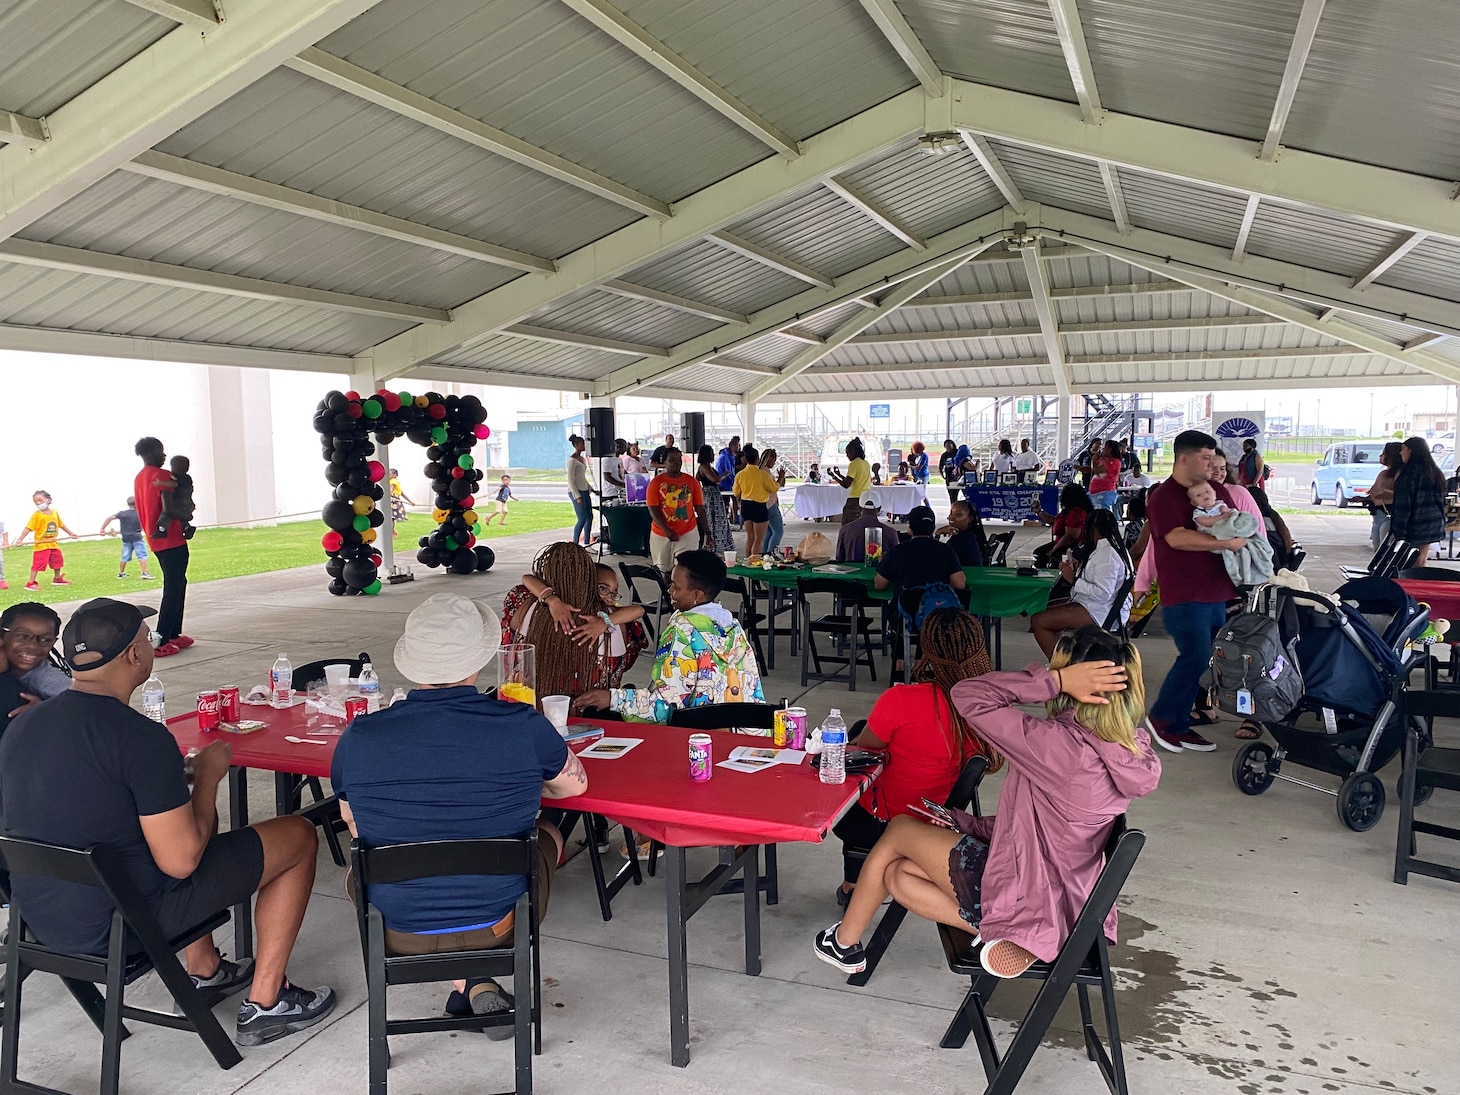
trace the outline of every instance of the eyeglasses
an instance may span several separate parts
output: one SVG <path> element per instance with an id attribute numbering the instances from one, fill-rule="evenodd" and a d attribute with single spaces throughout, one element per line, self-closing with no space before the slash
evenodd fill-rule
<path id="1" fill-rule="evenodd" d="M 58 636 L 44 636 L 16 630 L 12 628 L 6 628 L 5 632 L 16 646 L 34 646 L 44 650 L 52 649 L 58 640 Z"/>

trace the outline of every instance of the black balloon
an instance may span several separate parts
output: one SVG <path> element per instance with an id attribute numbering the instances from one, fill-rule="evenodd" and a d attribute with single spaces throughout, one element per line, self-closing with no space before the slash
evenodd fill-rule
<path id="1" fill-rule="evenodd" d="M 345 581 L 340 578 L 335 578 L 329 584 L 327 588 L 329 593 L 336 596 L 341 596 L 345 594 L 348 588 Z"/>
<path id="2" fill-rule="evenodd" d="M 477 559 L 477 571 L 487 571 L 494 565 L 495 559 L 495 553 L 491 547 L 484 545 L 479 545 L 473 549 Z"/>
<path id="3" fill-rule="evenodd" d="M 321 518 L 327 527 L 336 531 L 342 532 L 352 527 L 355 514 L 351 505 L 337 499 L 329 502 L 323 507 Z"/>
<path id="4" fill-rule="evenodd" d="M 377 567 L 367 559 L 363 560 L 354 560 L 345 564 L 342 574 L 343 579 L 347 585 L 355 589 L 361 589 L 374 580 L 377 574 Z"/>
<path id="5" fill-rule="evenodd" d="M 475 572 L 477 568 L 477 557 L 472 549 L 460 548 L 453 554 L 450 565 L 454 572 L 460 574 L 469 574 Z"/>
<path id="6" fill-rule="evenodd" d="M 418 562 L 425 566 L 433 568 L 440 565 L 440 561 L 438 553 L 435 548 L 423 546 L 418 552 L 416 557 Z"/>
<path id="7" fill-rule="evenodd" d="M 327 562 L 325 568 L 327 574 L 332 578 L 338 578 L 342 576 L 345 561 L 337 555 L 331 557 Z"/>

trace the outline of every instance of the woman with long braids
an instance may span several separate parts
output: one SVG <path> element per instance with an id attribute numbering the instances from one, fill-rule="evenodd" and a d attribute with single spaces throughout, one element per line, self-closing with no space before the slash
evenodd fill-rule
<path id="1" fill-rule="evenodd" d="M 1153 791 L 1162 771 L 1142 723 L 1145 716 L 1140 656 L 1134 646 L 1093 626 L 1062 636 L 1047 668 L 1036 663 L 1019 672 L 998 672 L 960 681 L 951 688 L 951 703 L 978 737 L 1005 755 L 1010 769 L 1000 790 L 997 816 L 981 818 L 955 813 L 956 830 L 925 823 L 911 816 L 896 817 L 868 856 L 844 919 L 815 936 L 816 956 L 846 973 L 860 972 L 867 965 L 860 939 L 888 894 L 920 917 L 981 934 L 981 968 L 997 977 L 1017 977 L 1037 960 L 1054 961 L 1103 868 L 1102 852 L 1116 820 L 1133 800 Z M 1115 939 L 1116 915 L 1112 909 L 1104 924 L 1106 938 Z M 1043 716 L 1026 713 L 1021 706 L 1044 704 Z"/>
<path id="2" fill-rule="evenodd" d="M 895 684 L 877 700 L 853 747 L 886 751 L 886 769 L 833 829 L 844 845 L 844 881 L 836 892 L 837 904 L 846 907 L 856 883 L 865 851 L 879 840 L 892 818 L 909 813 L 909 805 L 920 805 L 923 797 L 939 803 L 946 799 L 966 761 L 974 755 L 988 756 L 990 772 L 1002 766 L 1002 757 L 979 739 L 953 707 L 948 694 L 956 682 L 989 673 L 991 667 L 979 619 L 957 608 L 944 608 L 928 613 L 920 628 L 921 652 L 912 669 L 912 684 Z"/>

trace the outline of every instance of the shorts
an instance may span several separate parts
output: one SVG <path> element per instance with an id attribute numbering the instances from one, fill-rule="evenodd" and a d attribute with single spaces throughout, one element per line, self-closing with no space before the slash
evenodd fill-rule
<path id="1" fill-rule="evenodd" d="M 254 829 L 244 828 L 215 835 L 208 843 L 196 870 L 186 879 L 169 879 L 161 892 L 152 896 L 149 903 L 164 935 L 172 937 L 194 927 L 208 918 L 245 902 L 259 889 L 264 867 L 264 853 L 261 839 Z"/>
<path id="2" fill-rule="evenodd" d="M 64 557 L 62 552 L 59 548 L 47 547 L 34 550 L 31 571 L 36 572 L 46 569 L 50 569 L 58 571 L 64 567 Z"/>
<path id="3" fill-rule="evenodd" d="M 651 529 L 649 541 L 651 559 L 656 567 L 667 575 L 673 568 L 674 562 L 678 555 L 695 548 L 697 544 L 697 538 L 692 538 L 692 533 L 682 533 L 677 541 L 672 541 L 656 530 Z"/>
<path id="4" fill-rule="evenodd" d="M 514 943 L 515 924 L 504 919 L 500 924 L 466 931 L 427 934 L 399 932 L 389 928 L 385 929 L 385 946 L 388 955 L 421 955 L 475 949 L 509 948 Z M 547 833 L 540 831 L 538 844 L 538 914 L 539 924 L 545 918 L 557 865 L 557 845 Z M 353 901 L 353 877 L 347 874 L 346 888 Z M 539 831 L 550 824 L 540 820 L 536 824 Z"/>
<path id="5" fill-rule="evenodd" d="M 1110 491 L 1092 492 L 1089 497 L 1096 509 L 1114 510 L 1118 497 L 1118 491 Z"/>
<path id="6" fill-rule="evenodd" d="M 120 559 L 121 563 L 125 564 L 133 560 L 144 561 L 148 558 L 148 553 L 144 539 L 134 541 L 124 540 L 122 544 L 122 550 Z"/>
<path id="7" fill-rule="evenodd" d="M 494 513 L 499 513 L 506 514 L 508 511 L 508 502 L 499 499 L 494 501 Z"/>
<path id="8" fill-rule="evenodd" d="M 758 502 L 745 499 L 740 500 L 740 513 L 742 520 L 758 523 L 767 523 L 769 519 L 768 505 L 764 502 Z"/>
<path id="9" fill-rule="evenodd" d="M 981 883 L 987 860 L 989 845 L 973 836 L 963 835 L 949 853 L 949 877 L 958 901 L 960 914 L 969 925 L 976 929 L 981 921 Z"/>

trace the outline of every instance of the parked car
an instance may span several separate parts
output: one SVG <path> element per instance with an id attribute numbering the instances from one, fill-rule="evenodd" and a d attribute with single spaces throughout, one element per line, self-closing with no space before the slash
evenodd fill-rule
<path id="1" fill-rule="evenodd" d="M 1455 448 L 1455 435 L 1454 430 L 1437 435 L 1429 440 L 1431 452 L 1437 462 L 1442 460 L 1448 454 L 1453 455 Z"/>
<path id="2" fill-rule="evenodd" d="M 1352 501 L 1364 499 L 1382 467 L 1381 458 L 1386 439 L 1341 442 L 1331 446 L 1318 458 L 1312 481 L 1312 505 L 1321 505 L 1325 499 L 1332 499 L 1337 507 L 1346 508 Z"/>

